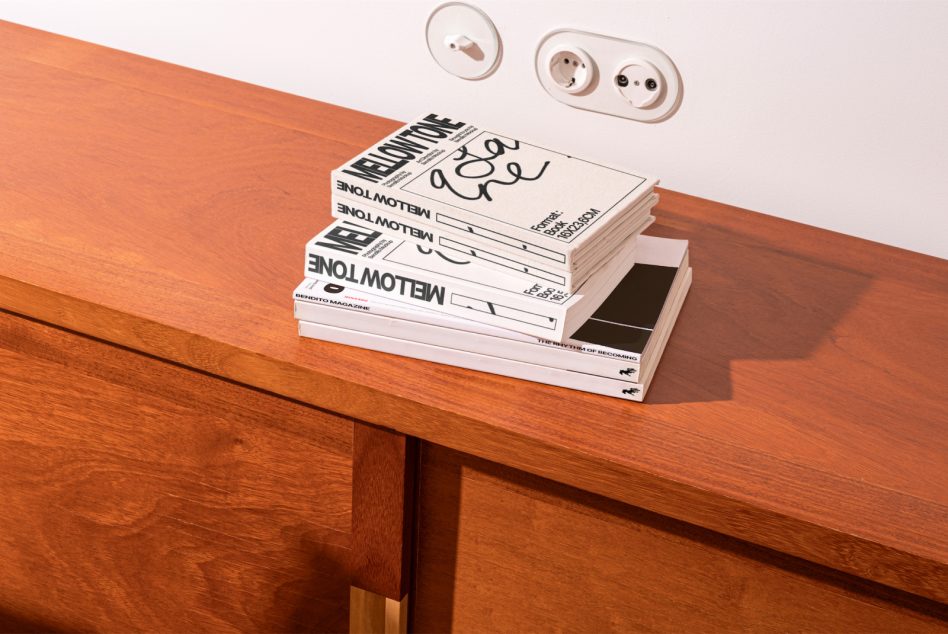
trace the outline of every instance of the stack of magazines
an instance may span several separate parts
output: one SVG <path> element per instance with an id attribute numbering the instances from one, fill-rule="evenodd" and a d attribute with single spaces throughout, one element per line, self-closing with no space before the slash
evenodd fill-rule
<path id="1" fill-rule="evenodd" d="M 639 235 L 654 219 L 650 213 L 658 200 L 654 178 L 618 170 L 503 136 L 456 119 L 431 115 L 420 117 L 331 173 L 333 222 L 307 244 L 305 278 L 294 294 L 299 333 L 303 336 L 636 401 L 642 401 L 691 283 L 687 241 Z"/>

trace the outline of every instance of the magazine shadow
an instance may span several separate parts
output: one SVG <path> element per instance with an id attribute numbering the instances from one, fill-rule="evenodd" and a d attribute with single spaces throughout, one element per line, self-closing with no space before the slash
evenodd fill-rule
<path id="1" fill-rule="evenodd" d="M 835 326 L 857 303 L 872 281 L 872 276 L 842 267 L 838 264 L 782 250 L 769 242 L 729 233 L 727 244 L 704 244 L 692 240 L 690 248 L 694 277 L 692 286 L 646 398 L 646 403 L 663 404 L 732 400 L 731 363 L 740 360 L 786 360 L 807 358 L 831 335 Z M 686 233 L 663 227 L 653 233 L 665 237 L 688 239 Z"/>

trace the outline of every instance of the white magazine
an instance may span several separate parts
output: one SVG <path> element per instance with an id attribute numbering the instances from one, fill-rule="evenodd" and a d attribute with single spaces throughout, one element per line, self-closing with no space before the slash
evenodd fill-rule
<path id="1" fill-rule="evenodd" d="M 300 320 L 433 345 L 591 374 L 636 383 L 655 357 L 646 355 L 643 363 L 591 354 L 560 346 L 549 346 L 538 340 L 524 341 L 497 336 L 495 328 L 413 307 L 406 304 L 371 296 L 359 291 L 349 292 L 342 286 L 318 280 L 305 280 L 295 291 L 294 314 Z M 688 268 L 660 267 L 638 262 L 613 293 L 622 292 L 651 305 L 630 311 L 622 326 L 636 331 L 626 341 L 626 350 L 645 350 L 653 338 L 658 338 L 665 329 L 674 326 L 669 320 L 674 301 Z M 656 286 L 661 286 L 660 293 L 655 292 Z"/>
<path id="2" fill-rule="evenodd" d="M 625 276 L 608 297 L 580 329 L 587 334 L 588 340 L 584 341 L 573 337 L 562 343 L 555 342 L 546 337 L 539 337 L 430 310 L 347 285 L 316 279 L 305 279 L 293 294 L 296 301 L 327 306 L 443 327 L 538 346 L 542 348 L 581 353 L 613 362 L 623 377 L 639 374 L 639 364 L 647 360 L 654 343 L 650 336 L 644 343 L 635 337 L 648 333 L 634 332 L 647 325 L 648 317 L 635 319 L 633 324 L 621 316 L 631 312 L 621 305 L 623 299 L 640 304 L 642 297 L 631 296 L 625 289 L 630 275 L 634 278 L 638 267 Z M 639 236 L 636 251 L 637 264 L 676 269 L 676 279 L 688 266 L 687 241 L 645 236 Z M 596 333 L 598 327 L 620 329 L 614 322 L 622 322 L 633 334 L 614 336 L 612 332 Z M 665 320 L 664 315 L 656 312 L 654 306 L 650 314 L 657 327 Z M 619 318 L 608 313 L 614 301 L 621 303 L 612 313 L 619 312 Z M 659 310 L 663 311 L 667 300 L 663 296 L 657 300 L 661 302 Z M 624 345 L 616 340 L 628 341 L 636 340 L 636 345 Z M 680 283 L 676 280 L 668 286 L 676 286 Z"/>
<path id="3" fill-rule="evenodd" d="M 462 236 L 445 233 L 441 228 L 418 223 L 411 219 L 397 217 L 385 210 L 372 205 L 355 202 L 332 196 L 332 216 L 372 230 L 377 230 L 403 238 L 407 241 L 436 249 L 446 254 L 461 254 L 488 268 L 508 274 L 543 280 L 547 283 L 571 291 L 576 291 L 594 271 L 600 260 L 606 258 L 626 240 L 645 230 L 655 219 L 648 214 L 658 201 L 658 194 L 653 194 L 641 203 L 618 224 L 589 253 L 590 258 L 583 256 L 584 267 L 577 261 L 577 269 L 573 271 L 559 269 L 537 258 L 523 257 L 523 253 L 500 250 L 471 234 Z"/>
<path id="4" fill-rule="evenodd" d="M 584 323 L 621 280 L 634 262 L 636 240 L 630 240 L 575 293 L 551 286 L 540 280 L 532 282 L 500 273 L 465 260 L 455 259 L 439 252 L 343 221 L 337 220 L 307 243 L 305 275 L 332 281 L 396 299 L 404 302 L 533 335 L 560 341 Z"/>
<path id="5" fill-rule="evenodd" d="M 441 228 L 444 232 L 469 237 L 473 234 L 502 251 L 527 252 L 560 269 L 573 270 L 573 258 L 607 232 L 624 214 L 647 198 L 658 181 L 650 177 L 608 167 L 503 136 L 468 123 L 432 114 L 416 119 L 331 173 L 332 191 L 340 199 L 387 209 L 392 215 Z"/>
<path id="6" fill-rule="evenodd" d="M 421 343 L 304 321 L 299 321 L 299 332 L 301 336 L 379 351 L 542 383 L 640 402 L 645 396 L 672 329 L 668 328 L 662 333 L 655 351 L 656 359 L 639 382 L 634 383 L 519 361 Z M 691 274 L 689 269 L 673 305 L 672 323 L 676 320 L 691 281 Z"/>

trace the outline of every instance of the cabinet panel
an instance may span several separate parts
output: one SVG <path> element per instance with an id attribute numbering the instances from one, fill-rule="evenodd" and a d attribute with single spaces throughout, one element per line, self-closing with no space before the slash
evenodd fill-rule
<path id="1" fill-rule="evenodd" d="M 0 311 L 0 571 L 0 629 L 131 631 L 344 631 L 347 627 L 352 422 L 323 412 Z"/>
<path id="2" fill-rule="evenodd" d="M 420 465 L 417 566 L 413 622 L 418 632 L 555 631 L 573 632 L 684 631 L 946 631 L 943 606 L 661 516 L 429 444 L 424 444 Z"/>

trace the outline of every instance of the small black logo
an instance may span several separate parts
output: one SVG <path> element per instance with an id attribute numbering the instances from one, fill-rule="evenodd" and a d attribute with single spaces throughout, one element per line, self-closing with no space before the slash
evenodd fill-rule
<path id="1" fill-rule="evenodd" d="M 336 294 L 344 291 L 346 289 L 342 286 L 337 284 L 332 283 L 328 283 L 324 285 L 323 290 L 327 293 Z"/>
<path id="2" fill-rule="evenodd" d="M 630 367 L 624 370 L 620 370 L 619 375 L 629 376 L 636 372 L 635 368 Z"/>
<path id="3" fill-rule="evenodd" d="M 624 394 L 633 395 L 640 393 L 640 388 L 636 388 L 632 387 L 634 388 L 630 388 L 622 390 L 623 395 Z"/>

